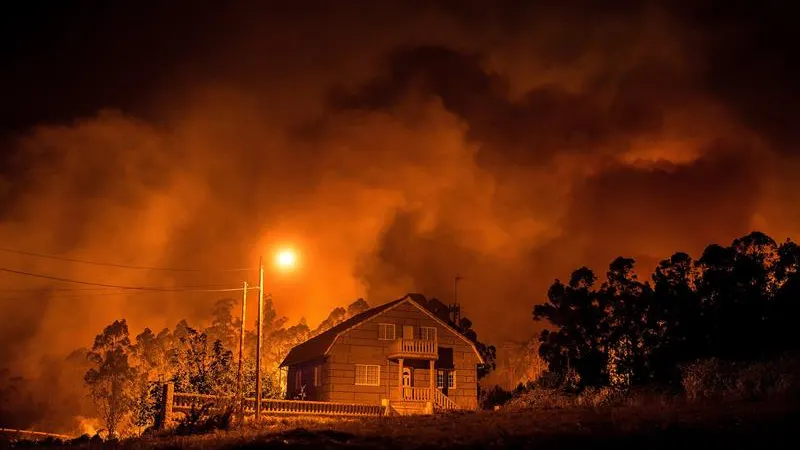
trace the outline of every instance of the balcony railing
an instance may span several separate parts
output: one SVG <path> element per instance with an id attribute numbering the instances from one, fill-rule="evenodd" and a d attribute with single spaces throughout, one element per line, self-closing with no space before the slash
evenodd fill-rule
<path id="1" fill-rule="evenodd" d="M 436 340 L 399 339 L 392 344 L 390 350 L 389 357 L 393 359 L 398 358 L 436 359 L 438 359 L 438 345 Z"/>

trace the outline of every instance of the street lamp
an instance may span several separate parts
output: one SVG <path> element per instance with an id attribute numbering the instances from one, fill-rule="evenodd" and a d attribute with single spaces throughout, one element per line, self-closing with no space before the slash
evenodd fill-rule
<path id="1" fill-rule="evenodd" d="M 297 258 L 294 250 L 290 249 L 283 249 L 276 254 L 275 260 L 277 267 L 283 270 L 290 270 L 295 267 Z"/>
<path id="2" fill-rule="evenodd" d="M 264 268 L 263 255 L 259 260 L 259 293 L 258 306 L 257 329 L 256 362 L 256 401 L 255 410 L 256 420 L 260 420 L 261 416 L 262 384 L 261 367 L 262 344 L 263 336 L 263 329 L 262 325 L 263 315 L 264 283 Z M 292 270 L 296 266 L 297 258 L 295 251 L 291 249 L 283 249 L 276 253 L 275 258 L 276 267 L 284 271 Z"/>

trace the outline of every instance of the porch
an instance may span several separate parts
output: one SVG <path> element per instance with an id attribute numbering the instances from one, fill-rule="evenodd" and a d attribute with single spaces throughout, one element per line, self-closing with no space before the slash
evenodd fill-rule
<path id="1" fill-rule="evenodd" d="M 398 358 L 397 363 L 398 376 L 397 387 L 390 388 L 388 401 L 391 406 L 401 414 L 429 414 L 436 410 L 447 410 L 458 409 L 458 405 L 437 386 L 437 376 L 436 361 L 432 359 L 426 360 Z"/>

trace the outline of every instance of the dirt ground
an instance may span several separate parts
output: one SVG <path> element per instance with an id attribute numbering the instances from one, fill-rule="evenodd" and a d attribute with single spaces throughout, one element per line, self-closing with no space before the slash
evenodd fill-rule
<path id="1" fill-rule="evenodd" d="M 700 445 L 718 448 L 798 448 L 793 439 L 800 424 L 800 409 L 796 402 L 719 404 L 661 404 L 585 409 L 581 408 L 463 413 L 433 416 L 343 420 L 331 419 L 269 419 L 258 426 L 197 436 L 165 436 L 139 439 L 110 444 L 71 442 L 68 448 L 165 449 L 204 449 L 223 450 L 269 448 L 335 449 L 520 448 L 550 449 L 564 448 L 665 449 L 676 450 L 679 446 Z M 35 447 L 44 448 L 53 446 L 41 443 Z"/>

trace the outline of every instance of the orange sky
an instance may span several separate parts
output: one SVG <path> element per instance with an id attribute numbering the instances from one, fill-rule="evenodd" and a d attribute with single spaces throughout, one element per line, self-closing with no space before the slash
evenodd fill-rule
<path id="1" fill-rule="evenodd" d="M 797 163 L 789 144 L 780 144 L 736 107 L 730 98 L 708 89 L 707 55 L 717 44 L 661 7 L 575 18 L 557 8 L 511 14 L 424 8 L 412 13 L 401 3 L 388 2 L 383 8 L 332 7 L 323 18 L 287 10 L 275 26 L 261 27 L 259 15 L 235 8 L 220 17 L 198 62 L 179 57 L 144 90 L 133 92 L 147 106 L 134 111 L 99 99 L 91 113 L 79 113 L 60 123 L 40 123 L 14 135 L 9 146 L 16 169 L 1 176 L 2 212 L 0 243 L 20 250 L 122 264 L 212 269 L 250 267 L 277 248 L 293 247 L 299 255 L 298 269 L 288 274 L 267 267 L 267 287 L 280 313 L 317 325 L 333 308 L 363 297 L 373 306 L 414 291 L 449 300 L 454 273 L 462 273 L 459 299 L 481 336 L 496 341 L 530 335 L 538 325 L 531 322 L 531 306 L 543 300 L 549 283 L 585 263 L 604 273 L 605 264 L 619 254 L 640 259 L 648 272 L 657 260 L 679 250 L 696 253 L 712 241 L 726 243 L 756 227 L 780 240 L 797 234 Z M 133 332 L 174 325 L 180 319 L 200 320 L 220 293 L 96 296 L 72 294 L 5 294 L 0 295 L 1 339 L 12 344 L 0 353 L 0 361 L 18 361 L 33 366 L 42 355 L 57 355 L 90 343 L 93 336 L 114 319 L 128 317 Z M 236 288 L 243 280 L 241 273 L 170 273 L 70 264 L 0 253 L 0 267 L 108 284 L 162 286 L 220 284 Z M 77 287 L 0 273 L 3 288 Z"/>

